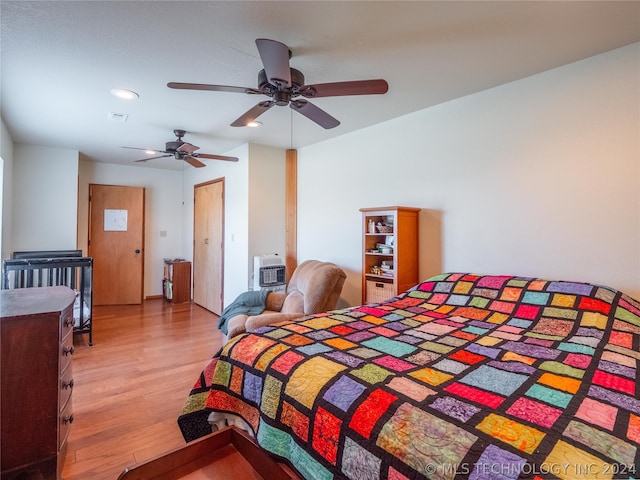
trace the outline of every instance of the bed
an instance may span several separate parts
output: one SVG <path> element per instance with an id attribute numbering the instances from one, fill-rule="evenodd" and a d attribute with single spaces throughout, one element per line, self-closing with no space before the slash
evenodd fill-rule
<path id="1" fill-rule="evenodd" d="M 640 388 L 637 381 L 640 358 L 640 302 L 623 293 L 601 285 L 517 277 L 451 273 L 434 276 L 389 301 L 304 317 L 301 321 L 263 328 L 234 338 L 206 365 L 190 394 L 178 421 L 187 442 L 212 431 L 212 424 L 233 423 L 248 429 L 262 448 L 290 462 L 305 479 L 338 479 L 541 479 L 638 478 L 640 459 Z"/>

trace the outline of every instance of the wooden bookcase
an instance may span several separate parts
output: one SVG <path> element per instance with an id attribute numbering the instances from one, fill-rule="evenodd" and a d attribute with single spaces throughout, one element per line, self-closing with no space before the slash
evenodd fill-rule
<path id="1" fill-rule="evenodd" d="M 179 260 L 164 260 L 164 267 L 163 290 L 163 298 L 174 303 L 191 302 L 191 262 Z"/>
<path id="2" fill-rule="evenodd" d="M 378 303 L 395 296 L 416 285 L 419 280 L 418 218 L 420 209 L 412 207 L 393 206 L 389 207 L 365 208 L 360 209 L 362 215 L 362 304 Z"/>

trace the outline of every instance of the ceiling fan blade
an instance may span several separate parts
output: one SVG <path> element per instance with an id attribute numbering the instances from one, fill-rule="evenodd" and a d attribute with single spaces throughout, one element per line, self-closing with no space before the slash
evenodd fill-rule
<path id="1" fill-rule="evenodd" d="M 273 101 L 264 101 L 257 104 L 240 117 L 233 122 L 230 126 L 237 127 L 242 127 L 247 126 L 247 124 L 257 118 L 273 106 L 276 103 Z"/>
<path id="2" fill-rule="evenodd" d="M 285 44 L 277 41 L 266 39 L 257 39 L 256 44 L 268 78 L 270 83 L 287 87 L 291 87 L 291 75 L 289 63 L 290 54 L 289 49 Z"/>
<path id="3" fill-rule="evenodd" d="M 190 83 L 170 82 L 166 85 L 170 88 L 175 89 L 198 90 L 202 90 L 226 92 L 236 93 L 257 94 L 261 94 L 261 91 L 253 88 L 232 86 L 218 85 L 204 84 Z"/>
<path id="4" fill-rule="evenodd" d="M 145 148 L 133 147 L 123 146 L 120 148 L 139 150 L 146 151 L 154 153 L 169 153 L 164 151 L 150 148 Z"/>
<path id="5" fill-rule="evenodd" d="M 362 95 L 383 94 L 388 91 L 388 84 L 385 80 L 379 79 L 373 80 L 351 81 L 318 84 L 302 86 L 299 90 L 299 94 L 307 98 L 313 98 L 335 96 Z"/>
<path id="6" fill-rule="evenodd" d="M 174 155 L 168 154 L 169 155 L 164 155 L 152 157 L 145 158 L 133 161 L 136 162 L 145 162 L 149 160 L 160 158 L 163 158 L 172 156 Z"/>
<path id="7" fill-rule="evenodd" d="M 306 100 L 301 99 L 299 100 L 292 100 L 290 103 L 290 107 L 326 129 L 330 129 L 338 126 L 340 122 L 323 110 Z"/>
<path id="8" fill-rule="evenodd" d="M 191 154 L 193 153 L 201 147 L 199 147 L 185 142 L 176 149 L 176 151 L 182 153 Z"/>
<path id="9" fill-rule="evenodd" d="M 194 157 L 189 155 L 187 155 L 182 159 L 194 167 L 199 168 L 207 166 L 202 162 L 201 162 Z"/>
<path id="10" fill-rule="evenodd" d="M 219 160 L 229 161 L 233 162 L 237 162 L 238 158 L 236 157 L 219 155 L 211 154 L 207 154 L 201 153 L 197 155 L 200 158 Z"/>

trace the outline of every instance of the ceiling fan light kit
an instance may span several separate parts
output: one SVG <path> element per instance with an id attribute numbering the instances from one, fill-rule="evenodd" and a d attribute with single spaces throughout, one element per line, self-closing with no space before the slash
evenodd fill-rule
<path id="1" fill-rule="evenodd" d="M 305 98 L 317 98 L 335 96 L 364 95 L 383 94 L 388 91 L 388 83 L 382 79 L 352 81 L 305 85 L 304 75 L 298 70 L 290 67 L 289 62 L 292 53 L 284 43 L 267 39 L 257 39 L 256 43 L 264 68 L 258 72 L 258 88 L 173 82 L 169 82 L 167 86 L 174 89 L 201 90 L 250 94 L 262 94 L 272 98 L 271 100 L 261 101 L 230 124 L 234 127 L 244 127 L 256 121 L 258 117 L 274 106 L 288 106 L 293 110 L 305 116 L 325 129 L 336 128 L 341 122 L 312 103 L 308 102 Z"/>

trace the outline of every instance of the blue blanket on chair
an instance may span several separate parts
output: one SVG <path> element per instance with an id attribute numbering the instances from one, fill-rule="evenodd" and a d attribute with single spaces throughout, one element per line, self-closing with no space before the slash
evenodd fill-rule
<path id="1" fill-rule="evenodd" d="M 265 309 L 267 295 L 271 292 L 267 290 L 261 290 L 259 291 L 248 291 L 241 294 L 230 304 L 224 309 L 217 323 L 218 328 L 226 335 L 228 334 L 227 321 L 237 315 L 243 314 L 252 316 L 261 314 Z"/>

